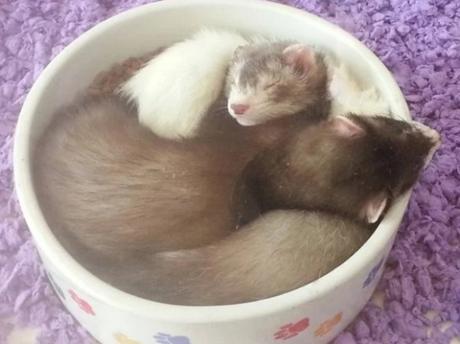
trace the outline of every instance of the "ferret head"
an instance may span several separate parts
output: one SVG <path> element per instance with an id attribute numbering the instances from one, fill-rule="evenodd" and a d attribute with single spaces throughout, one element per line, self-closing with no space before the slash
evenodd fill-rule
<path id="1" fill-rule="evenodd" d="M 252 180 L 254 191 L 265 210 L 276 208 L 314 208 L 338 212 L 369 223 L 376 223 L 392 200 L 410 189 L 415 183 L 421 171 L 427 164 L 440 144 L 440 136 L 436 131 L 418 122 L 407 122 L 384 117 L 375 117 L 350 115 L 334 117 L 317 125 L 303 128 L 273 149 L 263 152 L 253 162 Z"/>
<path id="2" fill-rule="evenodd" d="M 329 103 L 327 95 L 327 85 L 328 81 L 327 72 L 323 57 L 307 46 L 301 44 L 277 43 L 263 42 L 240 47 L 236 50 L 228 72 L 227 82 L 228 110 L 231 116 L 235 118 L 239 124 L 246 126 L 256 125 L 280 117 L 307 111 L 313 116 L 327 115 Z"/>

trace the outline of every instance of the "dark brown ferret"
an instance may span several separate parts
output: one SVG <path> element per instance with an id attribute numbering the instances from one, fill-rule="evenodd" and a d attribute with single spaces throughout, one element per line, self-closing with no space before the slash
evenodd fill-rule
<path id="1" fill-rule="evenodd" d="M 121 289 L 141 297 L 163 303 L 199 306 L 233 304 L 254 301 L 274 296 L 302 286 L 326 274 L 341 264 L 365 243 L 371 233 L 368 227 L 362 223 L 329 213 L 316 211 L 277 210 L 266 213 L 234 233 L 210 245 L 198 248 L 153 254 L 131 262 L 122 268 L 118 266 L 96 266 L 94 271 L 103 279 Z"/>
<path id="2" fill-rule="evenodd" d="M 319 207 L 332 212 L 347 214 L 372 222 L 381 214 L 389 196 L 394 197 L 414 183 L 429 150 L 440 140 L 433 130 L 385 118 L 368 119 L 337 117 L 314 127 L 283 126 L 287 132 L 277 131 L 282 125 L 259 126 L 261 130 L 242 144 L 214 145 L 210 141 L 192 140 L 183 143 L 160 139 L 139 125 L 135 117 L 124 103 L 114 98 L 104 98 L 78 103 L 57 116 L 42 138 L 34 156 L 35 185 L 39 201 L 49 225 L 67 250 L 92 271 L 98 271 L 101 266 L 129 266 L 129 260 L 155 252 L 191 248 L 208 244 L 226 236 L 235 229 L 234 213 L 242 212 L 246 220 L 258 214 L 259 209 L 266 211 L 276 207 L 309 209 Z M 234 209 L 229 203 L 238 177 L 248 161 L 259 148 L 269 146 L 246 167 L 233 201 L 241 209 Z M 256 137 L 266 138 L 262 129 L 271 130 L 270 140 L 252 140 Z M 123 274 L 105 277 L 116 285 L 117 279 L 123 280 Z M 378 147 L 391 147 L 389 156 L 380 154 Z M 361 145 L 369 140 L 375 145 Z M 404 157 L 410 155 L 404 160 L 388 157 Z M 362 168 L 371 172 L 359 174 Z M 263 144 L 247 144 L 247 142 L 263 142 Z M 139 267 L 140 274 L 148 272 Z M 356 191 L 364 187 L 368 192 Z M 315 197 L 306 197 L 307 191 Z M 353 201 L 358 208 L 352 208 Z M 358 173 L 360 178 L 352 178 Z M 376 178 L 374 174 L 385 177 Z"/>
<path id="3" fill-rule="evenodd" d="M 253 205 L 262 207 L 264 211 L 273 208 L 313 208 L 313 211 L 286 210 L 269 211 L 230 235 L 205 247 L 153 254 L 136 261 L 126 262 L 124 267 L 115 266 L 95 267 L 95 271 L 105 280 L 130 293 L 161 302 L 186 305 L 208 305 L 229 304 L 253 301 L 277 295 L 302 286 L 328 273 L 349 258 L 367 239 L 372 232 L 369 223 L 376 222 L 392 199 L 399 196 L 414 184 L 421 170 L 439 144 L 439 135 L 433 130 L 417 123 L 402 122 L 382 117 L 364 118 L 350 116 L 334 118 L 318 126 L 300 129 L 289 137 L 258 155 L 247 167 L 241 192 L 253 193 Z"/>
<path id="4" fill-rule="evenodd" d="M 409 189 L 415 182 L 421 169 L 431 158 L 440 143 L 440 136 L 436 131 L 416 122 L 407 122 L 379 116 L 362 116 L 351 115 L 335 117 L 318 125 L 301 128 L 295 135 L 288 135 L 281 141 L 257 155 L 245 168 L 244 175 L 238 188 L 240 194 L 251 195 L 252 204 L 257 204 L 261 212 L 276 209 L 317 209 L 330 211 L 362 220 L 368 223 L 375 223 L 389 204 L 391 200 Z M 255 216 L 247 215 L 246 221 Z M 245 208 L 239 208 L 243 213 Z"/>
<path id="5" fill-rule="evenodd" d="M 37 194 L 47 220 L 63 245 L 76 257 L 90 258 L 92 251 L 97 256 L 114 258 L 118 261 L 130 255 L 139 255 L 146 251 L 150 252 L 194 247 L 212 242 L 235 229 L 236 222 L 231 200 L 237 178 L 247 162 L 258 150 L 271 144 L 304 121 L 295 116 L 272 121 L 247 130 L 232 121 L 228 136 L 218 134 L 181 142 L 159 138 L 138 123 L 134 111 L 121 99 L 114 96 L 84 98 L 65 108 L 57 115 L 41 139 L 34 155 L 34 175 Z"/>
<path id="6" fill-rule="evenodd" d="M 62 243 L 75 256 L 85 258 L 93 252 L 99 255 L 121 260 L 132 254 L 192 247 L 208 243 L 234 230 L 234 221 L 228 200 L 233 190 L 234 176 L 239 173 L 244 163 L 237 160 L 242 154 L 236 154 L 233 146 L 214 146 L 205 141 L 182 143 L 161 139 L 139 125 L 136 117 L 124 103 L 116 98 L 96 98 L 84 100 L 58 114 L 41 139 L 34 155 L 34 168 L 35 186 L 39 201 L 49 225 Z"/>

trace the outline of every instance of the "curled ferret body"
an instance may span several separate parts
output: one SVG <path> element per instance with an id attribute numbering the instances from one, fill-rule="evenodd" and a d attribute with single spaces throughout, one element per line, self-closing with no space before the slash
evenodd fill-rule
<path id="1" fill-rule="evenodd" d="M 391 201 L 413 186 L 421 170 L 439 144 L 439 133 L 417 123 L 409 123 L 382 117 L 361 118 L 356 116 L 338 116 L 315 127 L 301 129 L 288 138 L 265 150 L 248 164 L 250 175 L 243 173 L 240 192 L 250 194 L 254 205 L 265 211 L 260 217 L 255 216 L 234 233 L 210 245 L 193 249 L 152 254 L 141 261 L 127 263 L 128 268 L 116 266 L 100 271 L 100 276 L 122 289 L 143 297 L 162 302 L 187 305 L 214 305 L 247 302 L 278 295 L 306 284 L 333 270 L 351 256 L 369 238 L 371 224 L 379 219 Z M 295 207 L 323 209 L 307 211 L 296 210 Z M 292 210 L 270 210 L 277 207 Z"/>
<path id="2" fill-rule="evenodd" d="M 134 110 L 119 97 L 95 97 L 80 99 L 57 114 L 41 139 L 34 153 L 34 183 L 41 206 L 50 225 L 59 239 L 74 256 L 87 260 L 88 264 L 106 257 L 118 262 L 129 256 L 150 252 L 188 248 L 203 245 L 226 235 L 235 229 L 237 217 L 233 208 L 233 196 L 238 177 L 246 164 L 260 149 L 274 143 L 297 125 L 298 121 L 295 116 L 271 122 L 250 129 L 246 131 L 228 118 L 233 124 L 230 130 L 215 130 L 217 134 L 181 142 L 161 138 L 139 124 Z"/>
<path id="3" fill-rule="evenodd" d="M 41 139 L 34 155 L 34 182 L 38 197 L 46 218 L 54 232 L 69 251 L 78 257 L 86 257 L 91 252 L 121 260 L 126 256 L 147 252 L 193 247 L 205 244 L 217 239 L 234 229 L 234 220 L 229 201 L 234 187 L 234 176 L 239 173 L 247 158 L 244 154 L 237 154 L 235 147 L 225 145 L 217 146 L 205 141 L 196 141 L 185 144 L 159 138 L 138 124 L 135 115 L 125 103 L 116 98 L 83 99 L 58 114 Z"/>
<path id="4" fill-rule="evenodd" d="M 147 255 L 138 260 L 125 261 L 122 266 L 95 266 L 94 271 L 105 280 L 126 291 L 157 301 L 190 305 L 207 305 L 246 302 L 276 295 L 301 286 L 334 269 L 355 252 L 370 236 L 370 224 L 377 222 L 391 201 L 409 189 L 416 181 L 421 170 L 439 143 L 439 135 L 432 129 L 416 124 L 380 117 L 337 116 L 315 127 L 298 128 L 287 138 L 264 150 L 248 163 L 236 190 L 235 200 L 250 213 L 245 219 L 245 224 L 237 231 L 209 245 L 188 250 L 178 250 Z M 304 212 L 296 209 L 315 209 Z M 250 204 L 241 203 L 250 198 Z M 286 210 L 271 210 L 278 207 Z M 313 179 L 309 185 L 306 179 Z M 308 189 L 301 183 L 307 183 Z"/>
<path id="5" fill-rule="evenodd" d="M 274 296 L 300 287 L 322 276 L 337 267 L 354 253 L 368 238 L 371 232 L 364 224 L 328 213 L 291 210 L 277 210 L 266 214 L 227 237 L 208 246 L 193 249 L 159 253 L 142 260 L 132 262 L 131 268 L 124 269 L 122 282 L 116 276 L 117 272 L 102 268 L 99 274 L 103 278 L 124 290 L 145 298 L 160 302 L 184 305 L 218 305 L 248 302 Z"/>

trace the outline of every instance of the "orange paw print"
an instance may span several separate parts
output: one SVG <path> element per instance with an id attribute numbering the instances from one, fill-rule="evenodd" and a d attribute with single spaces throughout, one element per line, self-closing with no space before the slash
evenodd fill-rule
<path id="1" fill-rule="evenodd" d="M 84 300 L 79 297 L 73 290 L 70 290 L 68 291 L 71 296 L 71 297 L 85 313 L 92 315 L 96 315 L 95 314 L 90 304 Z"/>
<path id="2" fill-rule="evenodd" d="M 119 344 L 142 344 L 139 342 L 131 339 L 125 335 L 120 333 L 116 333 L 115 335 L 114 333 L 114 337 Z"/>
<path id="3" fill-rule="evenodd" d="M 278 340 L 280 339 L 285 340 L 296 336 L 308 328 L 309 324 L 309 320 L 308 318 L 304 318 L 296 323 L 290 323 L 283 326 L 274 334 L 274 338 Z"/>
<path id="4" fill-rule="evenodd" d="M 335 314 L 332 318 L 331 318 L 323 322 L 315 331 L 315 336 L 323 336 L 327 334 L 341 321 L 342 317 L 342 312 Z"/>

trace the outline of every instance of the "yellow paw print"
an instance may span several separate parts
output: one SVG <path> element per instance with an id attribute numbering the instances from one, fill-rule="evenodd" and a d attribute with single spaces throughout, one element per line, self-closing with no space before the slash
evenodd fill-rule
<path id="1" fill-rule="evenodd" d="M 118 333 L 114 335 L 114 336 L 116 340 L 119 344 L 142 344 L 139 342 L 131 339 L 125 335 L 120 333 Z"/>
<path id="2" fill-rule="evenodd" d="M 331 318 L 323 322 L 315 331 L 315 336 L 323 336 L 327 334 L 341 321 L 342 317 L 342 312 L 335 314 L 332 318 Z"/>

